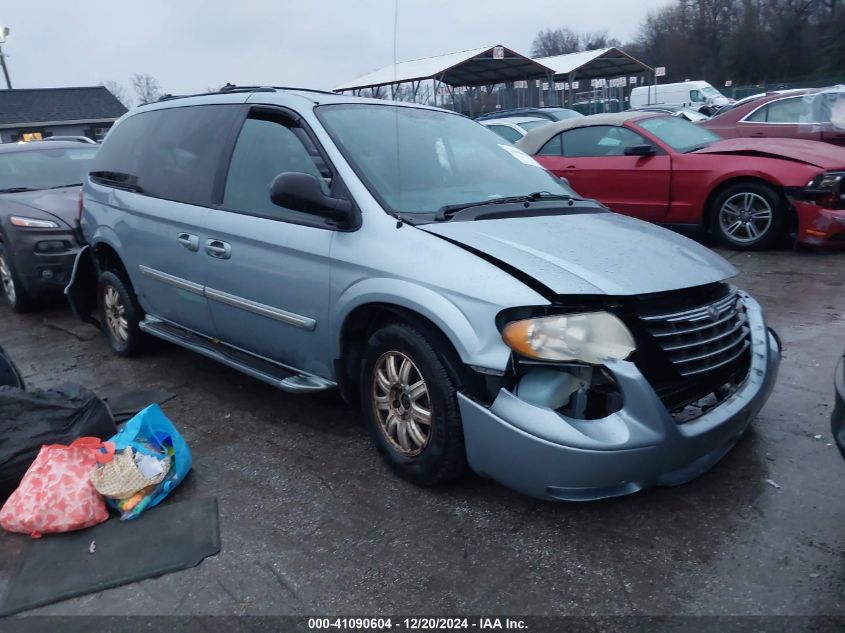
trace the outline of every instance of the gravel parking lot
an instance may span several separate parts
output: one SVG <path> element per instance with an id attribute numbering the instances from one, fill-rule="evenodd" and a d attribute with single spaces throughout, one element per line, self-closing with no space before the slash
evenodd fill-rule
<path id="1" fill-rule="evenodd" d="M 76 321 L 62 306 L 22 317 L 0 307 L 0 342 L 17 362 L 29 385 L 44 387 L 71 380 L 95 389 L 114 382 L 167 389 L 179 395 L 163 408 L 183 432 L 194 452 L 194 472 L 172 498 L 218 496 L 221 518 L 222 552 L 199 567 L 42 608 L 42 614 L 392 614 L 508 613 L 528 615 L 653 614 L 845 614 L 845 504 L 843 498 L 844 463 L 829 437 L 833 369 L 845 343 L 845 253 L 723 253 L 742 271 L 737 281 L 760 301 L 784 343 L 784 360 L 773 396 L 740 444 L 710 472 L 682 488 L 652 490 L 626 498 L 586 504 L 554 504 L 535 501 L 476 477 L 439 489 L 420 489 L 397 478 L 378 457 L 357 416 L 336 395 L 292 396 L 177 347 L 161 344 L 154 354 L 128 361 L 113 356 L 97 331 Z M 25 536 L 0 535 L 0 592 Z"/>

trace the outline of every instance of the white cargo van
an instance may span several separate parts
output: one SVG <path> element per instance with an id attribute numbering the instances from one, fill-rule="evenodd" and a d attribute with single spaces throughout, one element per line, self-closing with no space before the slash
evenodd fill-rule
<path id="1" fill-rule="evenodd" d="M 630 96 L 630 108 L 654 104 L 681 106 L 689 106 L 697 109 L 703 106 L 724 106 L 730 101 L 706 81 L 687 81 L 687 82 L 637 87 L 632 90 Z"/>

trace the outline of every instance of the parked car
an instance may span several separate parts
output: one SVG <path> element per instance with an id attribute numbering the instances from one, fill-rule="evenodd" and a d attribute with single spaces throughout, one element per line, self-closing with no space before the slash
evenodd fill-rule
<path id="1" fill-rule="evenodd" d="M 28 143 L 0 144 L 0 288 L 7 302 L 14 310 L 22 312 L 32 308 L 39 299 L 52 295 L 59 295 L 68 281 L 78 246 L 71 226 L 78 213 L 79 189 L 98 148 L 66 141 L 34 141 Z"/>
<path id="2" fill-rule="evenodd" d="M 688 81 L 684 82 L 646 86 L 639 86 L 632 89 L 629 100 L 631 108 L 648 105 L 666 105 L 685 106 L 697 109 L 704 107 L 716 107 L 728 104 L 730 100 L 706 81 Z"/>
<path id="3" fill-rule="evenodd" d="M 480 122 L 495 119 L 517 117 L 524 117 L 541 118 L 553 121 L 559 121 L 584 116 L 575 110 L 559 107 L 525 107 L 498 111 L 479 115 L 475 120 Z"/>
<path id="4" fill-rule="evenodd" d="M 523 492 L 551 500 L 582 500 L 629 494 L 648 486 L 680 484 L 708 470 L 731 448 L 767 399 L 778 369 L 779 347 L 755 299 L 728 284 L 736 270 L 712 251 L 665 229 L 612 213 L 595 201 L 583 200 L 532 159 L 464 116 L 432 108 L 316 92 L 265 88 L 172 99 L 132 110 L 112 128 L 85 183 L 81 226 L 86 242 L 67 292 L 76 313 L 89 319 L 97 312 L 110 346 L 119 356 L 141 352 L 146 333 L 181 345 L 285 390 L 300 393 L 336 388 L 359 407 L 379 449 L 397 473 L 426 486 L 459 477 L 469 468 Z"/>
<path id="5" fill-rule="evenodd" d="M 583 115 L 588 115 L 604 113 L 617 112 L 621 111 L 623 106 L 619 99 L 611 98 L 603 98 L 596 97 L 576 102 L 572 106 L 573 110 Z"/>
<path id="6" fill-rule="evenodd" d="M 794 90 L 783 93 L 771 93 L 760 96 L 736 107 L 720 112 L 710 119 L 698 124 L 726 138 L 792 138 L 826 142 L 838 145 L 845 145 L 845 119 L 838 125 L 831 123 L 831 106 L 825 107 L 828 102 L 835 104 L 841 100 L 841 107 L 845 118 L 845 91 Z"/>
<path id="7" fill-rule="evenodd" d="M 787 139 L 723 139 L 707 129 L 676 117 L 652 113 L 625 112 L 613 115 L 600 115 L 552 124 L 533 131 L 516 144 L 555 174 L 567 178 L 575 189 L 586 196 L 597 198 L 616 212 L 659 223 L 695 226 L 714 233 L 728 246 L 741 249 L 760 249 L 774 246 L 794 227 L 798 242 L 815 245 L 845 245 L 845 200 L 842 183 L 845 176 L 845 150 L 822 143 Z"/>
<path id="8" fill-rule="evenodd" d="M 527 134 L 529 130 L 552 123 L 549 119 L 533 117 L 511 117 L 507 118 L 500 118 L 480 121 L 480 123 L 503 138 L 513 143 L 517 141 Z"/>
<path id="9" fill-rule="evenodd" d="M 835 404 L 831 419 L 831 428 L 834 439 L 844 459 L 845 457 L 845 354 L 844 352 L 835 371 L 834 381 L 835 393 Z"/>
<path id="10" fill-rule="evenodd" d="M 692 122 L 698 122 L 707 120 L 710 118 L 708 115 L 691 108 L 683 106 L 638 106 L 640 107 L 631 108 L 630 111 L 643 112 L 656 112 L 680 117 Z"/>

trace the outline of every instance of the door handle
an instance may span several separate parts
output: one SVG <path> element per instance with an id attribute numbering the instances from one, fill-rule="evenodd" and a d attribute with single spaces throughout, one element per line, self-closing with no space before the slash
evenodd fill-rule
<path id="1" fill-rule="evenodd" d="M 193 252 L 197 252 L 199 248 L 199 240 L 198 236 L 187 233 L 179 233 L 177 236 L 177 242 L 182 246 L 188 250 Z"/>
<path id="2" fill-rule="evenodd" d="M 767 135 L 763 132 L 755 132 L 751 134 L 753 135 L 751 136 L 758 137 L 764 137 Z"/>
<path id="3" fill-rule="evenodd" d="M 576 169 L 576 165 L 569 165 L 565 168 L 568 169 Z"/>
<path id="4" fill-rule="evenodd" d="M 207 254 L 213 257 L 221 259 L 229 259 L 231 256 L 231 246 L 229 243 L 216 239 L 206 239 L 205 249 Z"/>

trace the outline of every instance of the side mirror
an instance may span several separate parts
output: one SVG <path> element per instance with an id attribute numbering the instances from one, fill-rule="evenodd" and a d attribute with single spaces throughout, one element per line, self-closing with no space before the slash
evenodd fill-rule
<path id="1" fill-rule="evenodd" d="M 277 205 L 289 209 L 327 218 L 343 224 L 351 218 L 354 208 L 349 200 L 331 197 L 324 194 L 317 178 L 309 174 L 298 172 L 285 172 L 280 174 L 274 179 L 270 189 L 270 197 L 272 202 Z"/>
<path id="2" fill-rule="evenodd" d="M 624 151 L 624 155 L 629 156 L 650 156 L 656 154 L 656 149 L 652 145 L 648 144 L 637 145 L 629 146 L 625 147 Z"/>

